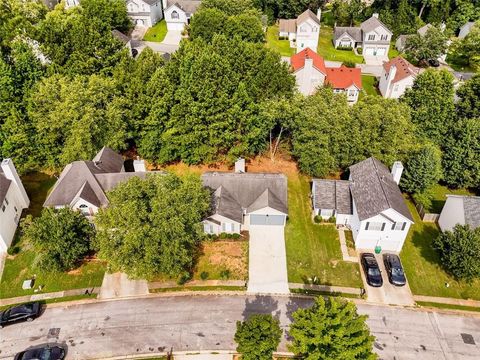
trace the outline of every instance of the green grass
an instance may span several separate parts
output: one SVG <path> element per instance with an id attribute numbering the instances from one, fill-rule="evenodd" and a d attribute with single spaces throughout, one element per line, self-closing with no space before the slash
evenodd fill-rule
<path id="1" fill-rule="evenodd" d="M 161 20 L 161 21 L 154 25 L 153 27 L 149 28 L 145 34 L 143 39 L 144 41 L 161 42 L 163 41 L 167 33 L 167 26 L 165 20 Z"/>
<path id="2" fill-rule="evenodd" d="M 480 280 L 476 280 L 470 284 L 464 281 L 457 281 L 452 277 L 442 268 L 440 259 L 437 252 L 431 246 L 432 240 L 439 235 L 439 229 L 435 223 L 425 223 L 421 221 L 412 202 L 408 201 L 409 208 L 414 218 L 415 223 L 411 228 L 402 250 L 401 255 L 402 262 L 413 294 L 420 295 L 480 300 Z M 449 283 L 449 288 L 444 284 Z"/>
<path id="3" fill-rule="evenodd" d="M 29 290 L 22 290 L 22 282 L 36 274 L 36 279 L 35 286 L 44 285 L 42 292 L 52 292 L 71 289 L 97 286 L 101 285 L 106 264 L 98 262 L 91 262 L 82 266 L 76 271 L 70 274 L 64 273 L 53 274 L 43 273 L 33 268 L 33 264 L 35 257 L 34 251 L 29 248 L 28 244 L 24 243 L 18 235 L 15 246 L 20 248 L 19 252 L 16 256 L 7 258 L 0 285 L 0 298 L 6 298 L 34 294 L 33 289 Z M 49 191 L 55 182 L 55 178 L 44 173 L 37 172 L 22 176 L 22 181 L 29 196 L 31 201 L 30 208 L 24 213 L 29 214 L 35 217 L 39 215 L 45 200 Z"/>
<path id="4" fill-rule="evenodd" d="M 0 285 L 0 298 L 7 298 L 34 294 L 34 289 L 26 290 L 22 289 L 22 282 L 36 274 L 35 288 L 43 284 L 43 293 L 73 289 L 100 286 L 102 282 L 106 267 L 104 263 L 95 261 L 86 263 L 70 274 L 66 273 L 44 273 L 32 268 L 33 262 L 35 258 L 35 253 L 31 250 L 23 250 L 12 259 L 7 259 L 6 262 Z"/>
<path id="5" fill-rule="evenodd" d="M 151 289 L 150 292 L 153 293 L 179 292 L 182 291 L 245 291 L 246 289 L 245 287 L 235 286 L 179 286 L 177 287 L 165 288 Z"/>
<path id="6" fill-rule="evenodd" d="M 361 98 L 366 95 L 369 95 L 380 96 L 379 90 L 378 89 L 375 85 L 376 78 L 374 76 L 366 75 L 362 75 L 361 78 L 362 78 L 362 82 L 363 90 L 360 94 L 360 98 Z"/>
<path id="7" fill-rule="evenodd" d="M 449 189 L 448 187 L 437 184 L 433 188 L 433 196 L 432 204 L 430 208 L 426 209 L 425 208 L 426 212 L 435 213 L 440 213 L 446 201 L 446 194 L 461 195 L 476 195 L 475 192 L 463 188 L 461 189 Z"/>
<path id="8" fill-rule="evenodd" d="M 388 54 L 388 58 L 391 59 L 392 59 L 400 55 L 399 51 L 395 48 L 395 44 L 393 41 L 390 45 Z"/>
<path id="9" fill-rule="evenodd" d="M 480 308 L 478 307 L 474 307 L 459 305 L 445 304 L 441 303 L 427 302 L 416 302 L 417 305 L 424 307 L 430 307 L 442 309 L 456 310 L 467 311 L 480 312 Z"/>
<path id="10" fill-rule="evenodd" d="M 446 61 L 450 67 L 456 71 L 467 72 L 474 72 L 476 71 L 472 68 L 471 68 L 469 64 L 468 59 L 462 58 L 464 57 L 455 56 L 455 54 L 448 54 L 446 60 Z"/>
<path id="11" fill-rule="evenodd" d="M 346 293 L 332 292 L 304 289 L 290 289 L 290 292 L 295 294 L 299 294 L 311 296 L 330 296 L 334 297 L 353 298 L 362 298 L 358 295 Z"/>
<path id="12" fill-rule="evenodd" d="M 363 63 L 363 57 L 359 55 L 355 55 L 354 51 L 339 50 L 335 49 L 332 42 L 333 34 L 333 29 L 334 28 L 322 25 L 320 31 L 320 33 L 317 51 L 319 55 L 323 56 L 325 60 L 333 61 L 337 61 L 341 62 L 348 61 L 356 63 Z"/>
<path id="13" fill-rule="evenodd" d="M 311 219 L 310 180 L 305 176 L 295 173 L 288 176 L 288 189 L 289 219 L 286 226 L 286 244 L 288 275 L 290 282 L 307 283 L 309 278 L 317 277 L 319 284 L 342 286 L 361 287 L 362 283 L 360 277 L 358 264 L 349 263 L 342 261 L 337 229 L 332 225 L 314 225 Z"/>
<path id="14" fill-rule="evenodd" d="M 278 25 L 274 25 L 267 28 L 266 41 L 266 46 L 278 52 L 283 56 L 290 56 L 295 53 L 295 49 L 291 48 L 289 40 L 279 40 L 278 36 L 279 32 Z"/>

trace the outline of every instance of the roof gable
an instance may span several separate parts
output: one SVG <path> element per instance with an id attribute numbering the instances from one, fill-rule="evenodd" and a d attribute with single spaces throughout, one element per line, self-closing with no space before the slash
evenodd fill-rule
<path id="1" fill-rule="evenodd" d="M 297 17 L 296 22 L 297 20 L 297 25 L 299 25 L 303 23 L 308 20 L 311 20 L 318 25 L 320 25 L 320 22 L 317 16 L 309 9 L 308 9 L 305 11 Z"/>
<path id="2" fill-rule="evenodd" d="M 165 11 L 169 9 L 174 6 L 188 14 L 192 14 L 195 13 L 198 8 L 201 4 L 201 0 L 167 0 L 167 5 Z"/>
<path id="3" fill-rule="evenodd" d="M 246 209 L 250 213 L 268 207 L 285 213 L 285 206 L 279 198 L 268 188 Z"/>
<path id="4" fill-rule="evenodd" d="M 360 27 L 363 32 L 366 33 L 373 31 L 379 27 L 381 27 L 385 29 L 389 34 L 393 34 L 384 23 L 379 20 L 376 16 L 373 16 L 361 23 Z"/>
<path id="5" fill-rule="evenodd" d="M 393 80 L 392 79 L 393 83 L 397 82 L 411 76 L 411 77 L 415 78 L 419 73 L 419 69 L 411 64 L 407 60 L 400 56 L 399 56 L 387 62 L 384 62 L 383 66 L 385 73 L 389 73 L 391 66 L 395 66 L 397 71 Z"/>
<path id="6" fill-rule="evenodd" d="M 3 202 L 8 191 L 11 185 L 12 181 L 6 178 L 3 173 L 0 167 L 0 207 Z"/>
<path id="7" fill-rule="evenodd" d="M 353 85 L 360 90 L 362 89 L 361 72 L 361 68 L 348 68 L 343 65 L 338 68 L 326 68 L 327 75 L 326 78 L 326 82 L 336 89 L 346 89 Z"/>
<path id="8" fill-rule="evenodd" d="M 474 196 L 463 196 L 463 202 L 465 218 L 465 223 L 469 225 L 473 228 L 477 228 L 480 227 L 480 197 Z"/>
<path id="9" fill-rule="evenodd" d="M 341 180 L 313 179 L 313 195 L 314 207 L 317 209 L 334 209 L 340 214 L 352 214 L 352 204 L 350 190 L 350 181 Z"/>
<path id="10" fill-rule="evenodd" d="M 313 59 L 313 65 L 317 70 L 326 75 L 326 69 L 324 59 L 319 55 L 315 52 L 309 48 L 305 48 L 305 49 L 296 54 L 292 55 L 290 59 L 291 64 L 294 70 L 297 71 L 303 68 L 305 64 L 306 59 Z"/>

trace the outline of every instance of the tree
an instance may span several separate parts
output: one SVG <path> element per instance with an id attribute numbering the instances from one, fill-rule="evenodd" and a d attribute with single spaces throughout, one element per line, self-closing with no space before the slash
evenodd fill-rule
<path id="1" fill-rule="evenodd" d="M 366 360 L 378 358 L 372 351 L 374 339 L 369 330 L 365 321 L 367 317 L 358 315 L 355 304 L 347 300 L 330 297 L 326 298 L 319 296 L 311 308 L 301 308 L 293 313 L 293 322 L 290 327 L 289 334 L 293 340 L 289 348 L 294 354 L 308 360 L 357 360 Z"/>
<path id="2" fill-rule="evenodd" d="M 477 71 L 480 71 L 480 21 L 477 21 L 471 29 L 469 33 L 462 39 L 455 42 L 452 47 L 452 51 L 456 57 L 460 58 L 464 62 Z"/>
<path id="3" fill-rule="evenodd" d="M 444 70 L 438 71 L 433 69 L 429 69 L 418 75 L 412 87 L 406 91 L 402 100 L 411 107 L 412 121 L 416 126 L 417 132 L 420 137 L 423 137 L 440 146 L 444 143 L 446 135 L 453 125 L 455 111 L 454 98 L 453 77 L 448 71 Z"/>
<path id="4" fill-rule="evenodd" d="M 439 235 L 433 242 L 433 247 L 439 252 L 442 265 L 456 278 L 471 281 L 480 277 L 480 228 L 471 229 L 469 225 L 463 225 L 457 224 L 452 231 L 447 231 Z"/>
<path id="5" fill-rule="evenodd" d="M 402 177 L 400 185 L 406 191 L 412 194 L 417 193 L 422 193 L 438 182 L 442 176 L 441 157 L 441 151 L 434 145 L 430 144 L 426 144 L 418 150 L 414 152 L 407 160 L 404 173 Z"/>
<path id="6" fill-rule="evenodd" d="M 82 10 L 82 15 L 90 19 L 97 18 L 101 19 L 101 21 L 107 23 L 112 29 L 116 29 L 122 32 L 126 33 L 133 27 L 132 23 L 127 14 L 127 8 L 124 0 L 82 0 L 81 5 Z"/>
<path id="7" fill-rule="evenodd" d="M 476 187 L 480 186 L 480 118 L 472 118 L 470 119 L 460 119 L 455 125 L 445 141 L 444 148 L 443 162 L 444 174 L 444 180 L 449 186 L 457 188 L 464 187 Z"/>
<path id="8" fill-rule="evenodd" d="M 242 355 L 242 359 L 249 360 L 271 360 L 273 353 L 277 348 L 280 342 L 282 331 L 280 328 L 278 319 L 273 318 L 271 314 L 266 315 L 259 314 L 253 315 L 243 322 L 237 321 L 237 329 L 235 335 L 235 340 L 238 344 L 237 351 Z"/>
<path id="9" fill-rule="evenodd" d="M 480 118 L 480 75 L 476 75 L 469 80 L 465 82 L 457 89 L 456 93 L 458 100 L 456 103 L 456 108 L 458 117 L 463 118 Z"/>
<path id="10" fill-rule="evenodd" d="M 99 257 L 106 260 L 113 271 L 122 271 L 134 278 L 145 278 L 150 279 L 161 274 L 172 277 L 177 277 L 191 271 L 200 242 L 203 237 L 203 227 L 201 222 L 210 206 L 210 193 L 203 187 L 199 177 L 192 175 L 181 177 L 171 174 L 150 174 L 144 180 L 134 176 L 129 180 L 120 184 L 107 194 L 109 206 L 99 211 L 95 218 L 97 229 L 96 245 Z"/>
<path id="11" fill-rule="evenodd" d="M 254 9 L 254 4 L 252 0 L 204 0 L 201 5 L 201 9 L 217 9 L 229 16 L 234 15 L 239 15 L 248 11 Z"/>
<path id="12" fill-rule="evenodd" d="M 116 150 L 125 148 L 125 142 L 127 138 L 128 118 L 128 112 L 125 108 L 125 103 L 118 88 L 113 80 L 96 75 L 88 76 L 77 76 L 72 79 L 56 75 L 42 80 L 35 89 L 28 100 L 28 115 L 35 131 L 34 141 L 37 149 L 37 157 L 45 168 L 58 169 L 71 162 L 81 159 L 91 159 L 101 147 L 108 146 Z"/>
<path id="13" fill-rule="evenodd" d="M 36 255 L 35 265 L 42 271 L 66 271 L 74 269 L 89 252 L 91 239 L 94 234 L 93 228 L 86 218 L 79 212 L 66 208 L 57 210 L 50 208 L 44 208 L 41 213 L 40 217 L 34 219 L 28 215 L 22 224 L 22 230 L 26 239 L 32 244 Z"/>
<path id="14" fill-rule="evenodd" d="M 203 9 L 199 9 L 196 13 L 194 17 L 192 17 L 189 30 L 189 34 L 192 40 L 200 37 L 204 39 L 205 41 L 210 42 L 215 34 L 220 34 L 224 32 L 225 25 L 228 19 L 228 15 L 222 11 L 216 8 L 207 8 Z"/>
<path id="15" fill-rule="evenodd" d="M 405 45 L 405 53 L 410 59 L 418 63 L 423 63 L 431 59 L 436 59 L 446 52 L 448 47 L 447 45 L 448 37 L 438 28 L 431 26 L 424 35 L 417 34 L 408 36 Z"/>

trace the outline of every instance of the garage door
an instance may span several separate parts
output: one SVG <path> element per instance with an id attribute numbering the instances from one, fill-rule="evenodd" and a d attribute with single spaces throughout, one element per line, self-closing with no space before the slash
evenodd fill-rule
<path id="1" fill-rule="evenodd" d="M 379 48 L 378 50 L 377 48 L 377 52 L 376 55 L 379 56 L 384 56 L 386 53 L 386 49 L 384 48 Z"/>
<path id="2" fill-rule="evenodd" d="M 374 54 L 374 48 L 368 47 L 364 49 L 366 50 L 365 51 L 364 54 L 367 55 L 373 56 Z"/>
<path id="3" fill-rule="evenodd" d="M 284 221 L 285 217 L 284 215 L 259 215 L 254 214 L 250 215 L 250 225 L 284 225 Z"/>

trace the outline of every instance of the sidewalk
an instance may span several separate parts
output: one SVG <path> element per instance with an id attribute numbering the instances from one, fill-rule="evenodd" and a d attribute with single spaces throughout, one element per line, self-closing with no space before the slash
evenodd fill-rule
<path id="1" fill-rule="evenodd" d="M 450 298 L 435 297 L 429 296 L 418 295 L 414 295 L 413 298 L 416 301 L 424 302 L 428 302 L 444 304 L 455 305 L 471 307 L 479 307 L 480 309 L 480 301 L 474 300 L 469 300 Z"/>
<path id="2" fill-rule="evenodd" d="M 83 288 L 81 289 L 75 289 L 63 291 L 48 293 L 39 293 L 31 295 L 2 299 L 0 299 L 0 306 L 4 306 L 22 303 L 33 301 L 37 301 L 53 299 L 75 296 L 90 294 L 97 294 L 100 292 L 100 288 Z"/>
<path id="3" fill-rule="evenodd" d="M 354 256 L 350 256 L 348 250 L 348 246 L 347 248 L 345 233 L 344 229 L 338 229 L 339 236 L 340 242 L 340 246 L 342 254 L 342 257 L 344 261 L 353 262 L 358 263 L 358 258 Z"/>
<path id="4" fill-rule="evenodd" d="M 362 292 L 360 288 L 342 287 L 337 286 L 323 285 L 304 284 L 298 283 L 289 283 L 289 289 L 298 289 L 318 291 L 333 293 L 349 294 L 361 296 Z"/>

